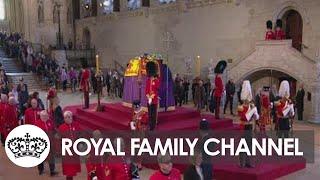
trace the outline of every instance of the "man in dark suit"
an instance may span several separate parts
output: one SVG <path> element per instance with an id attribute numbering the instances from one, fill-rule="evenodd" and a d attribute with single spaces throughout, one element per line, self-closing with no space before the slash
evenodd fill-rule
<path id="1" fill-rule="evenodd" d="M 226 110 L 228 105 L 229 102 L 230 104 L 230 112 L 232 116 L 233 114 L 233 99 L 235 92 L 235 85 L 232 79 L 230 79 L 227 84 L 226 87 L 226 101 L 224 107 L 224 114 L 226 114 Z"/>
<path id="2" fill-rule="evenodd" d="M 207 180 L 205 179 L 204 178 L 204 174 L 201 164 L 202 166 L 202 155 L 201 151 L 198 150 L 197 152 L 197 149 L 193 157 L 191 157 L 191 163 L 192 163 L 185 171 L 183 177 L 184 175 L 184 180 Z"/>
<path id="3" fill-rule="evenodd" d="M 301 84 L 296 96 L 296 109 L 297 107 L 298 120 L 302 121 L 303 119 L 304 103 L 305 92 L 304 89 L 303 84 Z"/>

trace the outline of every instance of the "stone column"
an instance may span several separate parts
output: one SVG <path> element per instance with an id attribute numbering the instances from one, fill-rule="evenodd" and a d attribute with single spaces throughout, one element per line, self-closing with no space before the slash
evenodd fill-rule
<path id="1" fill-rule="evenodd" d="M 318 78 L 312 87 L 312 104 L 311 109 L 312 107 L 311 113 L 312 111 L 311 117 L 309 121 L 311 123 L 315 123 L 320 124 L 320 81 Z"/>
<path id="2" fill-rule="evenodd" d="M 120 12 L 124 12 L 128 11 L 128 0 L 120 0 Z"/>

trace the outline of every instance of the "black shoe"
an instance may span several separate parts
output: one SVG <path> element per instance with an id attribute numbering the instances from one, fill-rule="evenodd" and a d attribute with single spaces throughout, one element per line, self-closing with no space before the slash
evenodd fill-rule
<path id="1" fill-rule="evenodd" d="M 245 167 L 248 168 L 254 168 L 254 166 L 250 164 L 246 164 Z"/>
<path id="2" fill-rule="evenodd" d="M 54 171 L 50 173 L 51 178 L 53 176 L 59 175 L 58 174 L 58 172 Z"/>

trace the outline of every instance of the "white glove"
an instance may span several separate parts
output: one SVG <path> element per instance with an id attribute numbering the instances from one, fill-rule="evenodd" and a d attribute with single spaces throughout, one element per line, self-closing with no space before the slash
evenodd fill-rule
<path id="1" fill-rule="evenodd" d="M 152 101 L 152 99 L 150 97 L 148 100 L 148 104 L 151 105 Z"/>
<path id="2" fill-rule="evenodd" d="M 136 130 L 136 127 L 135 122 L 131 121 L 130 124 L 131 131 L 132 130 Z"/>

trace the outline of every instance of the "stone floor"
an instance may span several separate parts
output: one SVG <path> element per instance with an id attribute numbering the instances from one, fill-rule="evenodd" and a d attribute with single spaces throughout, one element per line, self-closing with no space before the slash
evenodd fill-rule
<path id="1" fill-rule="evenodd" d="M 19 180 L 50 179 L 59 180 L 65 178 L 61 174 L 62 170 L 61 169 L 61 164 L 57 164 L 57 169 L 60 173 L 60 175 L 54 178 L 50 178 L 47 171 L 45 175 L 39 176 L 36 168 L 32 168 L 28 169 L 24 168 L 20 168 L 12 164 L 7 157 L 4 151 L 4 147 L 0 147 L 0 180 Z M 296 180 L 301 179 L 316 180 L 320 179 L 320 125 L 316 125 L 303 122 L 295 122 L 294 127 L 297 130 L 314 130 L 315 134 L 315 162 L 311 164 L 307 164 L 307 168 L 282 178 L 280 178 L 284 180 L 289 179 Z M 81 98 L 82 100 L 82 94 L 78 93 L 72 93 L 69 92 L 65 93 L 60 93 L 59 95 L 61 102 L 61 106 L 63 107 L 67 105 L 78 104 L 82 103 Z M 153 171 L 148 169 L 144 169 L 141 173 L 142 180 L 147 180 Z M 86 179 L 86 169 L 84 165 L 82 165 L 82 173 L 74 179 L 82 180 Z M 109 102 L 117 102 L 121 100 L 117 99 L 112 99 L 106 98 L 102 101 Z M 45 99 L 45 92 L 40 92 L 42 99 Z M 92 99 L 93 103 L 95 101 L 93 97 Z"/>

